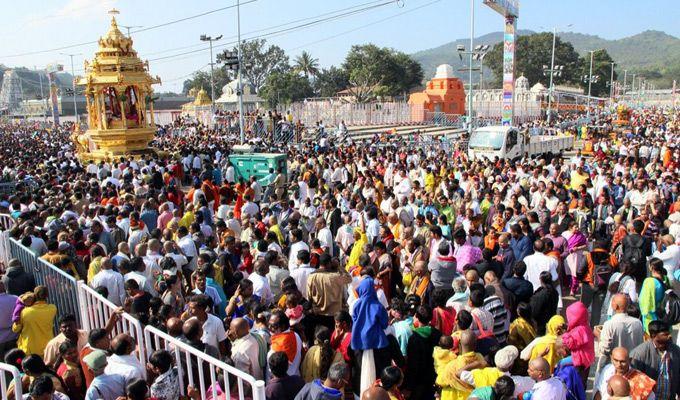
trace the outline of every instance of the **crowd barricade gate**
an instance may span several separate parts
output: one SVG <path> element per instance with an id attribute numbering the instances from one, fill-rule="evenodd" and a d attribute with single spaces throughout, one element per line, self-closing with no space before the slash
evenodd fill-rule
<path id="1" fill-rule="evenodd" d="M 83 329 L 89 331 L 96 328 L 104 329 L 112 314 L 114 314 L 120 307 L 116 305 L 101 295 L 82 281 L 78 281 L 77 293 L 79 298 L 81 318 L 83 322 Z M 124 312 L 120 314 L 120 318 L 113 328 L 112 336 L 123 333 L 130 334 L 137 344 L 137 357 L 144 367 L 147 361 L 146 354 L 146 347 L 144 344 L 144 333 L 142 324 L 137 318 Z"/>
<path id="2" fill-rule="evenodd" d="M 58 331 L 58 322 L 61 317 L 70 314 L 74 315 L 79 325 L 83 326 L 83 319 L 81 318 L 77 293 L 78 281 L 72 276 L 60 269 L 44 260 L 37 257 L 32 250 L 24 246 L 14 239 L 9 239 L 10 248 L 10 252 L 13 258 L 17 258 L 26 272 L 30 272 L 35 278 L 36 285 L 43 285 L 47 287 L 48 291 L 48 302 L 57 306 L 57 317 L 54 322 L 55 333 Z"/>
<path id="3" fill-rule="evenodd" d="M 21 379 L 19 371 L 16 367 L 5 363 L 0 363 L 0 388 L 1 400 L 8 400 L 8 393 L 11 382 L 15 382 L 14 389 L 14 399 L 22 399 L 22 390 Z M 12 379 L 8 379 L 10 375 Z M 15 384 L 18 382 L 20 384 Z"/>
<path id="4" fill-rule="evenodd" d="M 211 399 L 216 399 L 218 395 L 218 389 L 214 383 L 218 383 L 221 390 L 227 399 L 231 399 L 232 385 L 232 379 L 236 379 L 236 388 L 239 400 L 244 400 L 248 395 L 254 400 L 265 400 L 265 383 L 261 380 L 257 380 L 252 376 L 229 365 L 151 326 L 147 325 L 144 329 L 144 341 L 146 348 L 146 354 L 150 355 L 156 350 L 165 349 L 173 355 L 178 371 L 181 395 L 186 395 L 187 386 L 190 385 L 199 390 L 202 400 L 206 400 L 208 392 L 212 392 Z M 218 380 L 218 373 L 222 373 L 223 377 Z"/>
<path id="5" fill-rule="evenodd" d="M 0 273 L 4 274 L 7 267 L 9 260 L 13 257 L 11 256 L 10 241 L 10 231 L 15 225 L 14 219 L 10 215 L 6 214 L 0 214 Z"/>

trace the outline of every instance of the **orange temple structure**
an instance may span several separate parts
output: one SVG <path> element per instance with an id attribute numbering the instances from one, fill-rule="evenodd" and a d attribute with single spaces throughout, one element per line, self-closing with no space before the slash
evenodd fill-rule
<path id="1" fill-rule="evenodd" d="M 439 113 L 461 115 L 465 114 L 465 92 L 461 80 L 455 77 L 453 73 L 453 68 L 447 64 L 438 65 L 434 78 L 428 82 L 424 91 L 411 94 L 407 103 L 410 105 L 412 121 L 425 121 L 427 112 L 435 112 Z"/>

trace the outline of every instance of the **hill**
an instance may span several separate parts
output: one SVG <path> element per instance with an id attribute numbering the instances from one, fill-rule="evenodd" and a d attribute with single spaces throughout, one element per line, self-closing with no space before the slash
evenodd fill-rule
<path id="1" fill-rule="evenodd" d="M 618 64 L 617 68 L 620 74 L 624 68 L 631 73 L 642 74 L 659 86 L 670 87 L 673 79 L 680 80 L 680 39 L 662 32 L 649 30 L 626 38 L 614 40 L 604 39 L 598 36 L 572 32 L 557 33 L 562 40 L 570 42 L 581 55 L 585 54 L 590 50 L 604 48 Z M 426 79 L 430 79 L 437 65 L 444 63 L 450 63 L 455 68 L 464 67 L 457 54 L 456 47 L 461 44 L 469 48 L 469 39 L 460 39 L 440 46 L 415 53 L 411 56 L 422 64 Z M 502 32 L 494 32 L 475 38 L 475 44 L 487 44 L 494 45 L 502 40 Z M 530 30 L 519 30 L 518 35 L 527 35 L 535 33 Z M 461 77 L 465 73 L 456 71 Z M 491 72 L 485 68 L 485 75 Z"/>

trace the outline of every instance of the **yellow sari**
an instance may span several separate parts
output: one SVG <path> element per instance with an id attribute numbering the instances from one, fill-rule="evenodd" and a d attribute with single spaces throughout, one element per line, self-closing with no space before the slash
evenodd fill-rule
<path id="1" fill-rule="evenodd" d="M 480 354 L 473 352 L 469 352 L 458 356 L 440 368 L 437 368 L 437 373 L 436 384 L 442 388 L 441 400 L 466 400 L 474 388 L 472 386 L 458 378 L 457 372 L 462 369 L 467 365 L 473 362 L 478 361 L 484 363 L 484 359 Z"/>
<path id="2" fill-rule="evenodd" d="M 565 319 L 559 315 L 554 315 L 546 325 L 546 335 L 538 339 L 531 351 L 530 359 L 541 357 L 546 348 L 548 349 L 547 354 L 543 356 L 549 364 L 551 369 L 551 373 L 560 359 L 559 355 L 555 351 L 555 343 L 557 339 L 557 332 L 560 326 L 566 325 Z"/>
<path id="3" fill-rule="evenodd" d="M 355 232 L 360 233 L 360 239 L 356 240 L 353 246 L 347 261 L 346 265 L 346 269 L 349 273 L 350 268 L 353 267 L 358 266 L 359 262 L 359 259 L 363 252 L 363 248 L 368 242 L 366 234 L 359 228 L 355 228 Z"/>

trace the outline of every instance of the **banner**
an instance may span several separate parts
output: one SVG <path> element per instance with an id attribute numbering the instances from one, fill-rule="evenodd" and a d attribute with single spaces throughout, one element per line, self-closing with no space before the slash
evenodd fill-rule
<path id="1" fill-rule="evenodd" d="M 502 113 L 502 119 L 501 124 L 505 126 L 512 125 L 514 110 L 514 63 L 515 41 L 515 37 L 516 17 L 508 16 L 505 20 L 505 27 L 503 53 L 503 88 Z"/>

